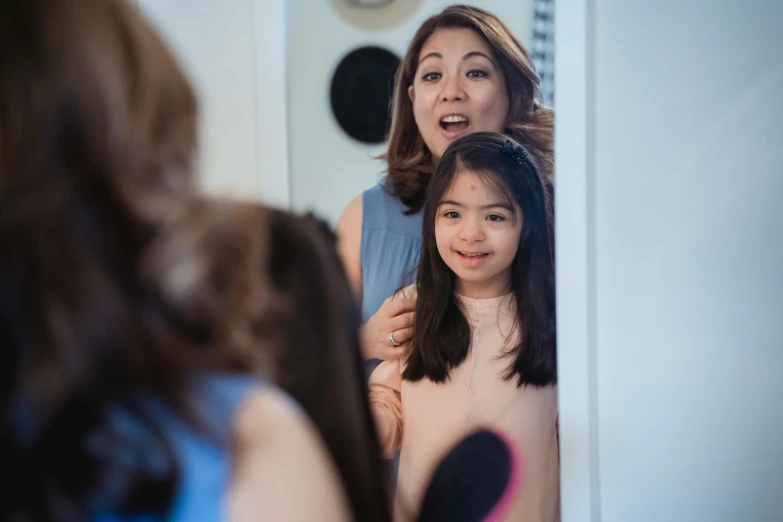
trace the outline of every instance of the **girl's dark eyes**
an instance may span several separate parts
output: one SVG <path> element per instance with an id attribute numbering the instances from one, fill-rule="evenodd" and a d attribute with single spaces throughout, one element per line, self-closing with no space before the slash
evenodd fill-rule
<path id="1" fill-rule="evenodd" d="M 431 72 L 433 73 L 428 73 L 422 76 L 423 81 L 434 81 L 440 78 L 442 74 L 435 72 Z"/>
<path id="2" fill-rule="evenodd" d="M 471 78 L 483 78 L 488 76 L 488 72 L 481 70 L 472 70 L 468 72 L 467 76 Z"/>
<path id="3" fill-rule="evenodd" d="M 497 214 L 491 214 L 486 217 L 486 220 L 497 222 L 501 222 L 506 220 L 505 216 Z M 461 217 L 458 211 L 449 211 L 444 213 L 443 212 L 443 217 L 450 219 L 456 219 Z"/>

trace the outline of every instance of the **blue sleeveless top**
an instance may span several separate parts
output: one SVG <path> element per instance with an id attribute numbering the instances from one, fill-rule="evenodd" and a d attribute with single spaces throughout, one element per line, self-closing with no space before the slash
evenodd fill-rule
<path id="1" fill-rule="evenodd" d="M 415 282 L 415 270 L 421 254 L 422 236 L 422 211 L 412 215 L 405 215 L 406 207 L 402 202 L 387 191 L 382 182 L 363 192 L 362 203 L 362 227 L 360 260 L 362 269 L 363 288 L 362 309 L 362 318 L 364 323 L 376 313 L 385 299 L 391 296 L 401 287 Z"/>
<path id="2" fill-rule="evenodd" d="M 229 445 L 234 418 L 238 408 L 249 393 L 267 384 L 254 377 L 227 375 L 214 375 L 199 379 L 196 388 L 196 402 L 208 426 L 217 435 L 216 440 L 209 440 L 203 435 L 162 409 L 151 410 L 160 421 L 172 446 L 179 463 L 180 469 L 178 490 L 171 504 L 169 515 L 163 518 L 167 522 L 216 522 L 227 520 L 226 500 L 231 477 L 231 458 Z M 152 515 L 127 517 L 109 511 L 92 516 L 92 522 L 159 522 L 160 518 Z M 118 412 L 109 419 L 120 429 L 132 435 L 134 428 L 134 421 L 129 415 Z"/>

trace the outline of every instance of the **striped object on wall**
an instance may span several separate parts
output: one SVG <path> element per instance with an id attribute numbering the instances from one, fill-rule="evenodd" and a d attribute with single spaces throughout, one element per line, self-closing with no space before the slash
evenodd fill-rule
<path id="1" fill-rule="evenodd" d="M 540 84 L 544 105 L 554 108 L 554 50 L 554 16 L 555 0 L 534 0 L 534 17 L 532 47 L 534 62 L 540 80 Z"/>

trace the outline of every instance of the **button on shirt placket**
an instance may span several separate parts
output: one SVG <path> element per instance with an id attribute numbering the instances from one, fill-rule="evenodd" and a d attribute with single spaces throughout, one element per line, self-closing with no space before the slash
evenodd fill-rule
<path id="1" fill-rule="evenodd" d="M 469 355 L 470 361 L 470 372 L 465 393 L 465 408 L 464 425 L 467 430 L 473 429 L 481 416 L 479 409 L 480 408 L 477 395 L 478 391 L 476 380 L 476 366 L 481 363 L 481 359 L 477 359 L 479 345 L 481 337 L 479 332 L 481 328 L 481 315 L 482 303 L 478 302 L 473 302 L 473 310 L 468 311 L 469 321 L 471 324 L 471 347 Z"/>
<path id="2" fill-rule="evenodd" d="M 477 392 L 476 385 L 474 378 L 476 357 L 476 352 L 481 339 L 480 338 L 479 330 L 481 325 L 481 314 L 476 313 L 477 320 L 476 323 L 473 336 L 471 351 L 472 366 L 468 390 L 468 394 L 471 396 L 475 396 Z M 481 307 L 481 303 L 477 301 L 478 302 L 474 302 L 474 306 L 478 311 Z"/>

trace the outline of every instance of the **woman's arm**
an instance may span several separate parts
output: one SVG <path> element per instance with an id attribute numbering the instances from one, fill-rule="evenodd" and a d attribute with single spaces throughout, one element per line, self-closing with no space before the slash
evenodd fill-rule
<path id="1" fill-rule="evenodd" d="M 336 228 L 338 239 L 338 250 L 347 273 L 354 294 L 358 303 L 362 302 L 363 291 L 361 257 L 361 236 L 363 215 L 362 210 L 362 195 L 358 195 L 348 204 L 338 221 Z"/>
<path id="2" fill-rule="evenodd" d="M 235 420 L 234 431 L 236 445 L 232 482 L 229 493 L 229 519 L 233 522 L 247 522 L 261 520 L 285 520 L 339 522 L 352 520 L 345 492 L 338 474 L 321 441 L 307 419 L 290 399 L 272 389 L 254 392 L 241 407 Z"/>
<path id="3" fill-rule="evenodd" d="M 412 336 L 413 321 L 415 306 L 415 297 L 399 296 L 390 296 L 361 329 L 361 346 L 364 359 L 394 360 L 402 356 Z M 362 197 L 360 194 L 350 202 L 339 219 L 336 229 L 338 237 L 338 249 L 357 302 L 361 305 L 363 293 L 363 278 L 361 261 L 362 207 Z M 401 346 L 390 345 L 388 337 L 391 331 L 394 340 Z"/>

